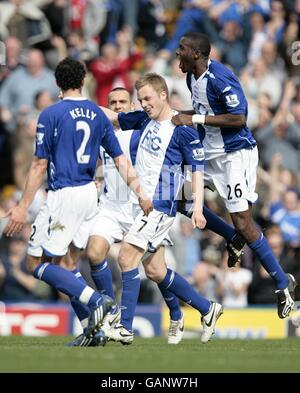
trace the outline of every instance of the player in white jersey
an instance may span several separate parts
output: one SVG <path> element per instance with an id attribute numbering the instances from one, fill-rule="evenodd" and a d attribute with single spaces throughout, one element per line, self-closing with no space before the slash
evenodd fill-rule
<path id="1" fill-rule="evenodd" d="M 263 234 L 256 226 L 252 217 L 251 206 L 258 199 L 255 192 L 256 180 L 256 170 L 258 163 L 258 154 L 255 140 L 247 125 L 247 102 L 239 81 L 233 72 L 220 63 L 209 59 L 210 49 L 210 43 L 206 35 L 198 33 L 187 33 L 181 40 L 176 53 L 180 60 L 180 69 L 187 74 L 187 84 L 191 92 L 193 107 L 197 114 L 180 114 L 173 117 L 172 122 L 177 125 L 197 125 L 200 138 L 203 142 L 207 163 L 205 170 L 205 180 L 218 191 L 230 213 L 234 226 L 257 256 L 274 281 L 277 289 L 276 293 L 278 297 L 278 317 L 283 318 L 288 316 L 294 305 L 294 291 L 296 284 L 294 277 L 290 274 L 285 274 Z"/>
<path id="2" fill-rule="evenodd" d="M 184 181 L 183 165 L 187 164 L 192 172 L 192 178 L 194 202 L 192 219 L 193 227 L 204 228 L 206 221 L 202 213 L 203 207 L 203 192 L 202 173 L 204 160 L 203 149 L 195 129 L 188 127 L 175 127 L 171 122 L 173 112 L 168 103 L 168 90 L 165 80 L 157 74 L 147 74 L 136 82 L 136 88 L 143 111 L 116 114 L 111 111 L 105 111 L 114 123 L 118 120 L 122 129 L 139 129 L 141 134 L 136 157 L 135 168 L 148 195 L 153 201 L 154 210 L 147 217 L 140 211 L 122 244 L 118 261 L 122 271 L 123 289 L 121 303 L 121 323 L 108 333 L 108 337 L 124 344 L 131 344 L 133 340 L 132 323 L 139 292 L 140 284 L 138 265 L 150 244 L 158 245 L 167 234 L 176 216 L 179 192 Z M 203 316 L 203 330 L 201 341 L 206 342 L 210 340 L 216 323 L 223 310 L 220 304 L 208 301 L 200 295 L 181 277 L 166 266 L 163 261 L 163 247 L 161 247 L 154 256 L 149 258 L 144 266 L 148 276 L 181 299 L 196 308 Z"/>
<path id="3" fill-rule="evenodd" d="M 35 250 L 31 249 L 32 253 L 28 254 L 28 269 L 37 278 L 43 280 L 57 289 L 89 306 L 91 310 L 89 317 L 86 335 L 91 337 L 113 304 L 111 297 L 101 295 L 77 279 L 75 275 L 57 265 L 50 263 L 54 257 L 59 261 L 67 252 L 69 245 L 83 227 L 88 226 L 97 212 L 97 191 L 93 179 L 100 146 L 104 147 L 114 159 L 121 174 L 133 191 L 138 194 L 142 209 L 147 215 L 152 209 L 152 204 L 143 191 L 132 167 L 123 154 L 110 123 L 99 107 L 90 101 L 82 97 L 81 92 L 86 72 L 82 63 L 67 57 L 57 65 L 55 72 L 56 83 L 62 90 L 63 100 L 45 109 L 41 114 L 38 121 L 36 139 L 36 152 L 27 179 L 24 192 L 18 204 L 8 211 L 9 222 L 5 230 L 6 236 L 12 236 L 21 229 L 27 218 L 27 211 L 35 195 L 42 183 L 47 170 L 49 191 L 46 202 L 32 227 L 30 241 L 34 241 L 35 236 L 39 236 L 43 253 L 42 257 L 35 254 Z"/>
<path id="4" fill-rule="evenodd" d="M 138 202 L 135 198 L 130 197 L 130 190 L 119 174 L 113 160 L 101 146 L 100 151 L 105 188 L 100 197 L 98 213 L 92 221 L 88 235 L 89 237 L 87 252 L 91 268 L 91 274 L 97 289 L 115 300 L 111 273 L 106 258 L 110 248 L 115 242 L 121 242 L 134 222 L 135 211 L 139 211 Z M 184 326 L 183 315 L 180 309 L 179 302 L 175 295 L 163 288 L 159 288 L 170 310 L 171 318 L 168 339 L 168 344 L 177 344 L 182 340 Z M 123 132 L 116 130 L 116 136 L 123 152 L 129 161 L 134 164 L 141 132 L 137 130 L 130 130 Z M 108 95 L 108 108 L 116 112 L 127 112 L 135 108 L 129 93 L 125 88 L 115 88 Z M 117 304 L 104 318 L 101 328 L 107 336 L 109 331 L 120 319 L 121 311 Z M 73 301 L 72 306 L 83 327 L 85 326 L 89 310 L 84 310 L 81 305 Z M 83 232 L 77 236 L 75 243 L 78 248 L 85 248 L 87 241 L 87 233 Z M 67 346 L 81 346 L 88 342 L 83 332 L 71 342 Z M 72 248 L 72 259 L 76 260 L 78 254 Z M 97 335 L 88 345 L 93 346 L 98 339 Z M 135 204 L 130 200 L 134 199 Z"/>

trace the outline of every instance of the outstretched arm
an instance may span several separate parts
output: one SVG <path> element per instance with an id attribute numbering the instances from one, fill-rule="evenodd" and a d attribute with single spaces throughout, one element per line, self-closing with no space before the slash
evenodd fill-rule
<path id="1" fill-rule="evenodd" d="M 120 128 L 120 125 L 118 119 L 118 113 L 115 112 L 105 107 L 101 106 L 100 107 L 108 118 L 112 123 L 115 128 Z"/>
<path id="2" fill-rule="evenodd" d="M 27 178 L 24 191 L 21 199 L 17 205 L 9 210 L 6 215 L 10 220 L 4 231 L 7 236 L 12 236 L 21 230 L 22 226 L 26 221 L 27 215 L 27 211 L 33 200 L 36 193 L 41 186 L 47 169 L 48 160 L 35 157 L 34 156 Z"/>

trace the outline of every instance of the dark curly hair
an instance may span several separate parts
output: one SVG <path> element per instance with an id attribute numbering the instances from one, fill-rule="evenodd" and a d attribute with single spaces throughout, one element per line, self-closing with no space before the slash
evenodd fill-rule
<path id="1" fill-rule="evenodd" d="M 69 57 L 67 57 L 58 63 L 55 72 L 56 83 L 61 90 L 66 91 L 70 89 L 79 89 L 82 87 L 83 83 L 86 73 L 86 69 L 84 65 L 80 62 Z"/>

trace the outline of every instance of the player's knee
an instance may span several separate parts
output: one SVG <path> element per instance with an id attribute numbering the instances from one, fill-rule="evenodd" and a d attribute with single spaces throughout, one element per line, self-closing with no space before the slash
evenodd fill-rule
<path id="1" fill-rule="evenodd" d="M 99 264 L 99 262 L 101 262 L 105 259 L 105 255 L 95 247 L 93 246 L 89 247 L 88 246 L 87 252 L 87 256 L 90 262 L 90 264 Z"/>
<path id="2" fill-rule="evenodd" d="M 247 219 L 248 218 L 241 215 L 237 214 L 236 215 L 234 220 L 234 224 L 237 231 L 242 234 L 242 235 L 247 233 L 251 226 L 251 222 Z"/>
<path id="3" fill-rule="evenodd" d="M 129 258 L 126 252 L 122 252 L 122 249 L 119 254 L 118 261 L 118 263 L 122 271 L 127 271 L 131 270 L 132 266 L 131 265 L 130 256 Z"/>
<path id="4" fill-rule="evenodd" d="M 159 267 L 155 266 L 148 265 L 146 266 L 145 267 L 145 271 L 147 278 L 157 283 L 161 282 L 163 279 L 164 278 L 163 273 Z"/>

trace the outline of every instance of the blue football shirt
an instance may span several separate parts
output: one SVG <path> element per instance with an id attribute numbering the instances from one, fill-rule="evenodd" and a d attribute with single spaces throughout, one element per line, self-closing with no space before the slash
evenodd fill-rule
<path id="1" fill-rule="evenodd" d="M 196 113 L 200 114 L 213 116 L 227 113 L 232 114 L 245 115 L 247 120 L 248 108 L 248 104 L 239 81 L 235 74 L 221 63 L 209 59 L 208 68 L 197 80 L 192 73 L 187 73 L 187 84 L 191 92 L 193 107 Z M 206 161 L 227 153 L 243 149 L 251 149 L 256 146 L 256 142 L 251 132 L 246 125 L 242 127 L 214 127 L 206 125 L 198 125 L 199 134 L 204 147 Z"/>
<path id="2" fill-rule="evenodd" d="M 41 114 L 38 120 L 36 139 L 36 150 L 35 155 L 40 158 L 44 158 L 48 160 L 48 186 L 50 190 L 55 190 L 67 187 L 82 186 L 92 181 L 95 173 L 96 164 L 99 154 L 100 146 L 102 146 L 111 157 L 114 158 L 123 154 L 118 141 L 116 137 L 111 123 L 100 108 L 92 102 L 84 98 L 66 98 L 61 101 L 45 109 Z"/>

